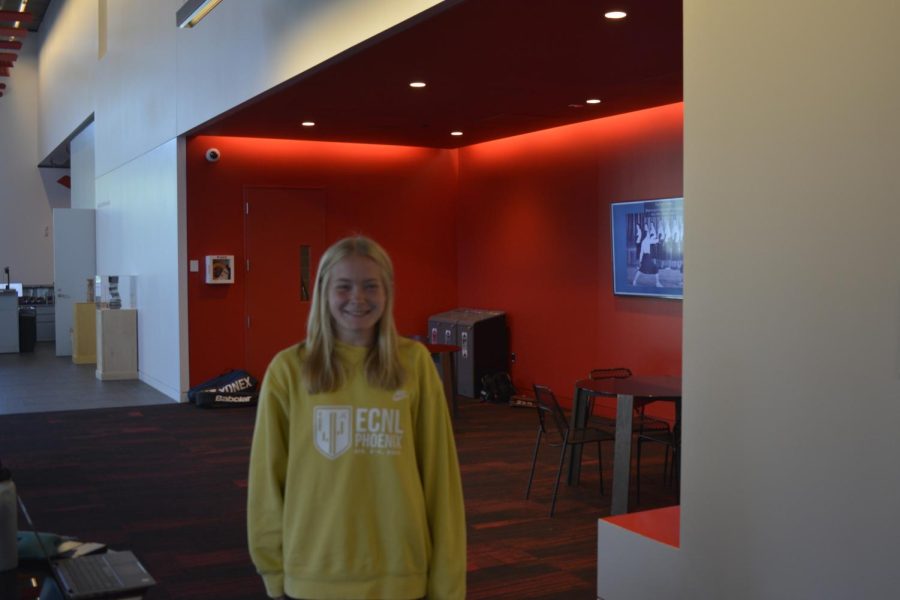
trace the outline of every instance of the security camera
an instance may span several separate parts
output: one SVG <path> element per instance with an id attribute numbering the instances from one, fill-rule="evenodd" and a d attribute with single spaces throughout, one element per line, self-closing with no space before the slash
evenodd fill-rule
<path id="1" fill-rule="evenodd" d="M 206 151 L 205 156 L 207 161 L 211 162 L 215 162 L 219 160 L 221 156 L 220 151 L 216 148 L 211 148 Z"/>

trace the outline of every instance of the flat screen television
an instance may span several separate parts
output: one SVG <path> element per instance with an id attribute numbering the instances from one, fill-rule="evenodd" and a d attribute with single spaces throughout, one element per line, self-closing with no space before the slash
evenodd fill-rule
<path id="1" fill-rule="evenodd" d="M 684 229 L 683 197 L 611 203 L 611 228 L 614 294 L 622 295 L 646 296 L 683 299 L 683 235 Z"/>

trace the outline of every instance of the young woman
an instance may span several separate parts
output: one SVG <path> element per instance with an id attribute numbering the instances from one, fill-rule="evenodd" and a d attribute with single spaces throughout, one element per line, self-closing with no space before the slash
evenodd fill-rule
<path id="1" fill-rule="evenodd" d="M 632 285 L 636 286 L 641 274 L 653 275 L 656 287 L 663 287 L 660 282 L 659 275 L 659 269 L 652 255 L 653 249 L 659 240 L 655 227 L 652 222 L 644 225 L 642 237 L 639 247 L 638 269 L 635 273 L 633 280 Z"/>
<path id="2" fill-rule="evenodd" d="M 440 379 L 428 351 L 421 344 L 398 336 L 393 319 L 393 268 L 387 253 L 371 239 L 355 237 L 341 240 L 326 251 L 319 264 L 305 341 L 281 352 L 271 362 L 264 377 L 251 452 L 248 499 L 248 533 L 250 553 L 270 597 L 302 599 L 419 599 L 452 600 L 465 598 L 466 548 L 463 497 L 452 427 Z"/>

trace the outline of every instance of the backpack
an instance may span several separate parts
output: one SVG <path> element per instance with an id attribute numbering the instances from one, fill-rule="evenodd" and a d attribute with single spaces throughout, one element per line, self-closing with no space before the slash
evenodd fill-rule
<path id="1" fill-rule="evenodd" d="M 482 387 L 481 396 L 482 402 L 508 403 L 517 392 L 508 373 L 502 371 L 493 373 L 485 374 L 481 379 Z"/>
<path id="2" fill-rule="evenodd" d="M 253 406 L 257 404 L 259 391 L 258 382 L 254 377 L 244 370 L 230 370 L 218 376 L 203 382 L 189 389 L 187 395 L 189 401 L 203 408 L 218 407 Z"/>

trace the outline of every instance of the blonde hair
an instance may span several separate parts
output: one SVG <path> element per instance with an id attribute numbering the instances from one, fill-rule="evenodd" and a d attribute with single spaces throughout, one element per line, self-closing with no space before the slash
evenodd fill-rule
<path id="1" fill-rule="evenodd" d="M 340 261 L 349 256 L 360 256 L 370 259 L 379 266 L 385 297 L 385 304 L 383 313 L 375 328 L 375 339 L 367 354 L 364 367 L 369 384 L 385 389 L 396 389 L 402 384 L 404 377 L 398 350 L 398 336 L 393 317 L 394 291 L 393 263 L 383 248 L 371 239 L 359 235 L 342 239 L 326 250 L 319 263 L 307 326 L 306 355 L 302 365 L 302 372 L 311 393 L 331 392 L 341 387 L 346 378 L 346 370 L 335 351 L 336 338 L 334 321 L 329 309 L 328 296 L 332 269 Z"/>

